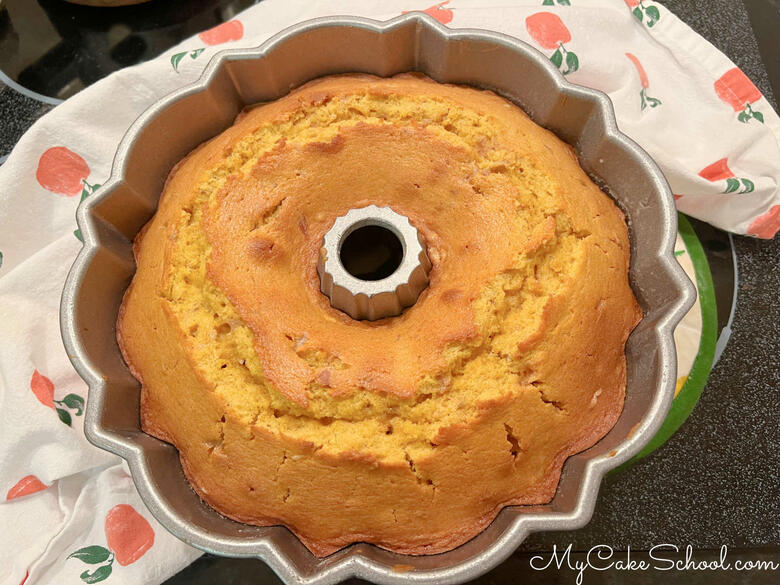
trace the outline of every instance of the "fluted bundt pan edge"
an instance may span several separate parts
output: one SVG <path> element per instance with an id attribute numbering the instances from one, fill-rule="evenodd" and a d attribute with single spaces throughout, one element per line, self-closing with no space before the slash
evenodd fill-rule
<path id="1" fill-rule="evenodd" d="M 602 476 L 634 455 L 652 438 L 664 419 L 674 395 L 676 364 L 673 329 L 694 301 L 695 290 L 672 255 L 677 226 L 673 198 L 660 170 L 646 153 L 618 130 L 608 96 L 567 82 L 544 55 L 522 42 L 502 34 L 470 29 L 449 30 L 424 14 L 412 13 L 384 22 L 352 17 L 328 17 L 305 22 L 281 32 L 258 48 L 229 50 L 216 54 L 198 81 L 167 96 L 144 113 L 127 132 L 116 153 L 111 177 L 97 195 L 84 201 L 76 214 L 85 243 L 69 274 L 62 297 L 61 328 L 69 357 L 90 388 L 84 427 L 89 441 L 127 460 L 140 495 L 156 518 L 181 540 L 214 554 L 261 558 L 287 583 L 325 585 L 355 576 L 377 583 L 461 583 L 481 575 L 508 557 L 530 532 L 581 528 L 591 517 Z M 357 544 L 318 560 L 284 527 L 253 527 L 226 519 L 200 501 L 185 479 L 175 448 L 141 432 L 139 410 L 140 386 L 125 366 L 115 339 L 115 323 L 122 296 L 134 272 L 132 239 L 153 214 L 165 179 L 173 165 L 193 148 L 228 127 L 245 105 L 279 98 L 308 80 L 333 73 L 362 72 L 385 76 L 407 71 L 419 71 L 441 82 L 468 84 L 493 90 L 523 107 L 537 123 L 552 130 L 575 148 L 584 169 L 600 182 L 628 216 L 631 245 L 630 281 L 645 316 L 627 342 L 628 378 L 624 411 L 615 427 L 593 447 L 567 459 L 554 500 L 543 506 L 505 508 L 487 529 L 463 546 L 443 554 L 417 557 L 395 554 L 371 545 Z"/>

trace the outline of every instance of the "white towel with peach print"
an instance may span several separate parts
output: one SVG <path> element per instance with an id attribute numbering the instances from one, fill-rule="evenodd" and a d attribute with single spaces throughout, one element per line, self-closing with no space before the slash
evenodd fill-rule
<path id="1" fill-rule="evenodd" d="M 181 43 L 153 61 L 121 71 L 93 85 L 54 109 L 28 131 L 0 170 L 0 463 L 0 585 L 102 583 L 114 585 L 160 583 L 201 554 L 173 538 L 156 522 L 140 500 L 120 460 L 88 444 L 82 432 L 83 408 L 88 389 L 71 367 L 61 343 L 58 322 L 59 299 L 65 276 L 81 244 L 73 215 L 80 200 L 96 192 L 109 175 L 113 154 L 124 133 L 139 114 L 164 95 L 197 79 L 212 55 L 222 48 L 255 47 L 286 26 L 316 16 L 348 14 L 384 19 L 421 8 L 449 27 L 477 27 L 500 31 L 527 41 L 550 58 L 571 81 L 606 91 L 614 102 L 619 127 L 651 153 L 665 172 L 682 211 L 731 231 L 770 239 L 780 226 L 780 146 L 780 119 L 746 76 L 725 57 L 660 5 L 644 0 L 508 0 L 498 1 L 452 0 L 429 6 L 425 0 L 340 1 L 266 0 L 220 26 Z"/>

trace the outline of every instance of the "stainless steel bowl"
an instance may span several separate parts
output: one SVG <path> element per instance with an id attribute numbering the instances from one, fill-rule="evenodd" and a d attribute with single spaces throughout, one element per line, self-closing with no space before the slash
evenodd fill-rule
<path id="1" fill-rule="evenodd" d="M 602 476 L 637 453 L 659 429 L 673 398 L 677 365 L 672 330 L 693 302 L 695 291 L 673 256 L 677 220 L 672 195 L 662 174 L 650 157 L 617 129 L 611 103 L 605 94 L 568 83 L 547 58 L 526 44 L 505 35 L 479 30 L 449 30 L 425 15 L 412 13 L 384 22 L 348 17 L 320 18 L 282 31 L 258 48 L 221 51 L 212 59 L 198 82 L 176 91 L 146 111 L 130 128 L 117 150 L 109 182 L 78 208 L 77 218 L 85 243 L 69 275 L 62 298 L 61 325 L 64 341 L 74 366 L 90 387 L 84 429 L 90 442 L 127 460 L 139 493 L 154 516 L 179 539 L 214 554 L 262 558 L 286 583 L 325 584 L 356 576 L 378 583 L 455 583 L 473 579 L 506 559 L 531 531 L 572 530 L 586 524 L 592 514 Z M 547 505 L 505 508 L 486 530 L 466 544 L 448 553 L 418 557 L 395 554 L 367 544 L 356 544 L 323 559 L 316 558 L 284 527 L 252 527 L 226 519 L 204 504 L 188 486 L 175 448 L 140 431 L 139 386 L 123 362 L 115 338 L 115 323 L 122 296 L 135 270 L 131 240 L 153 214 L 166 177 L 173 165 L 197 145 L 227 128 L 245 105 L 276 99 L 312 78 L 342 72 L 364 72 L 385 76 L 412 70 L 422 72 L 439 81 L 490 88 L 524 108 L 534 120 L 574 146 L 584 169 L 600 182 L 628 216 L 631 243 L 630 280 L 645 317 L 627 342 L 628 376 L 625 407 L 617 424 L 598 444 L 566 461 L 555 498 Z"/>

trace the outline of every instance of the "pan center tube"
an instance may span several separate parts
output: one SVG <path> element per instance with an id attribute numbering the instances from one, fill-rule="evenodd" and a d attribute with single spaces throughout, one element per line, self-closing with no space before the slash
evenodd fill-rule
<path id="1" fill-rule="evenodd" d="M 389 208 L 372 205 L 353 209 L 337 218 L 324 237 L 318 260 L 321 290 L 330 300 L 332 306 L 359 320 L 376 320 L 399 315 L 404 309 L 414 304 L 428 284 L 431 266 L 422 237 L 406 217 Z"/>

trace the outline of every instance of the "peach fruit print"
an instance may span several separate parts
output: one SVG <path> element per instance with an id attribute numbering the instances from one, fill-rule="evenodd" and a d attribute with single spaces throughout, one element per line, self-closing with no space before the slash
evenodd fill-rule
<path id="1" fill-rule="evenodd" d="M 626 5 L 631 9 L 635 18 L 649 27 L 653 27 L 660 19 L 660 13 L 657 7 L 652 5 L 646 6 L 643 0 L 625 0 Z"/>
<path id="2" fill-rule="evenodd" d="M 126 504 L 119 504 L 111 509 L 106 515 L 104 529 L 106 540 L 106 546 L 94 545 L 83 547 L 71 553 L 68 557 L 77 559 L 88 565 L 98 565 L 94 568 L 88 569 L 80 573 L 80 578 L 86 583 L 95 583 L 105 580 L 112 574 L 114 560 L 121 566 L 127 566 L 137 561 L 153 546 L 155 536 L 154 531 L 148 521 L 131 506 Z"/>
<path id="3" fill-rule="evenodd" d="M 209 46 L 213 46 L 232 41 L 240 40 L 243 36 L 244 31 L 242 22 L 238 20 L 233 20 L 221 24 L 208 30 L 201 32 L 198 36 L 203 43 Z"/>
<path id="4" fill-rule="evenodd" d="M 711 182 L 726 181 L 726 186 L 723 193 L 733 193 L 737 192 L 741 194 L 753 192 L 755 188 L 754 182 L 746 178 L 736 178 L 734 174 L 729 167 L 727 158 L 723 158 L 707 166 L 698 173 L 701 177 Z"/>
<path id="5" fill-rule="evenodd" d="M 95 192 L 102 185 L 98 184 L 90 184 L 87 179 L 91 171 L 87 163 L 81 156 L 65 147 L 57 145 L 46 150 L 39 159 L 36 174 L 37 181 L 43 188 L 55 193 L 69 197 L 81 194 L 81 202 Z M 74 234 L 83 243 L 82 236 L 79 229 L 75 229 Z"/>
<path id="6" fill-rule="evenodd" d="M 10 500 L 32 494 L 44 490 L 48 487 L 34 475 L 27 475 L 18 481 L 6 494 L 6 500 Z"/>
<path id="7" fill-rule="evenodd" d="M 741 122 L 746 123 L 753 119 L 763 123 L 765 118 L 762 113 L 752 109 L 751 105 L 763 96 L 752 82 L 739 68 L 735 67 L 723 74 L 714 84 L 715 92 L 721 100 L 731 106 L 735 112 L 739 112 L 737 119 Z"/>
<path id="8" fill-rule="evenodd" d="M 79 416 L 83 415 L 84 403 L 84 399 L 79 395 L 72 393 L 67 395 L 61 400 L 54 400 L 54 385 L 50 379 L 36 370 L 34 370 L 30 383 L 30 389 L 39 402 L 45 406 L 56 410 L 58 416 L 62 422 L 70 426 L 72 422 L 72 415 Z"/>
<path id="9" fill-rule="evenodd" d="M 755 219 L 748 227 L 747 233 L 753 236 L 766 239 L 772 239 L 780 230 L 780 205 L 773 205 L 769 211 Z"/>
<path id="10" fill-rule="evenodd" d="M 452 21 L 454 16 L 452 9 L 443 7 L 448 4 L 450 0 L 445 1 L 432 6 L 424 10 L 425 13 L 431 16 L 441 23 L 446 25 Z"/>
<path id="11" fill-rule="evenodd" d="M 626 57 L 632 62 L 639 75 L 641 87 L 640 96 L 641 110 L 645 110 L 647 107 L 654 108 L 663 104 L 659 99 L 647 95 L 647 91 L 649 87 L 649 81 L 645 70 L 641 63 L 636 56 L 631 53 L 625 53 Z"/>
<path id="12" fill-rule="evenodd" d="M 240 20 L 233 20 L 221 24 L 215 27 L 198 34 L 198 38 L 207 46 L 213 46 L 242 39 L 245 31 L 243 25 Z M 177 53 L 171 56 L 170 62 L 174 70 L 178 73 L 180 64 L 185 57 L 189 56 L 191 60 L 197 59 L 205 50 L 205 46 L 193 50 L 189 50 Z"/>
<path id="13" fill-rule="evenodd" d="M 571 41 L 571 33 L 558 15 L 550 12 L 539 12 L 526 18 L 526 28 L 531 37 L 544 49 L 555 49 L 554 53 L 549 57 L 553 64 L 565 75 L 575 72 L 579 67 L 579 60 L 575 53 L 563 46 Z M 564 61 L 566 67 L 563 69 Z"/>
<path id="14" fill-rule="evenodd" d="M 87 184 L 86 180 L 90 173 L 90 169 L 86 162 L 81 156 L 62 146 L 57 146 L 48 149 L 40 156 L 36 173 L 36 179 L 42 187 L 54 193 L 69 196 L 75 196 L 82 193 Z"/>

